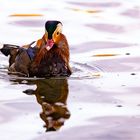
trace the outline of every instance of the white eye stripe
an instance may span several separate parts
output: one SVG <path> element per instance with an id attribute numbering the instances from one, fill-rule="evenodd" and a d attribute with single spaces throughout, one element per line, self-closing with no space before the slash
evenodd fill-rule
<path id="1" fill-rule="evenodd" d="M 60 22 L 57 26 L 57 27 L 55 31 L 56 32 L 60 32 L 61 34 L 62 30 L 62 24 Z"/>
<path id="2" fill-rule="evenodd" d="M 56 29 L 53 34 L 52 36 L 54 41 L 55 41 L 55 36 L 60 34 L 61 32 L 62 34 L 62 25 L 63 24 L 59 23 L 56 28 Z"/>
<path id="3" fill-rule="evenodd" d="M 47 30 L 45 30 L 45 33 L 48 34 Z"/>

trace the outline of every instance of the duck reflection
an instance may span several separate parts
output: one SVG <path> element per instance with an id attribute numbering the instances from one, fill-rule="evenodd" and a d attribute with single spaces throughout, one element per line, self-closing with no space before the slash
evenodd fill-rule
<path id="1" fill-rule="evenodd" d="M 69 118 L 70 117 L 70 113 L 68 109 L 67 108 L 66 103 L 68 95 L 68 84 L 67 79 L 45 79 L 43 80 L 39 80 L 35 81 L 35 82 L 37 86 L 36 90 L 32 92 L 36 97 L 38 103 L 40 104 L 42 108 L 42 112 L 40 114 L 41 119 L 45 122 L 44 128 L 45 126 L 46 130 L 47 131 L 55 131 L 59 129 L 60 127 L 64 125 L 65 120 Z M 23 91 L 25 92 L 30 94 L 30 92 L 28 89 L 27 91 Z"/>

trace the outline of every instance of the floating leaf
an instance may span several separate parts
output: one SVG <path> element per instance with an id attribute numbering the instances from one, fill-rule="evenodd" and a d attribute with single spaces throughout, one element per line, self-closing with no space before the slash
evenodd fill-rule
<path id="1" fill-rule="evenodd" d="M 97 13 L 101 11 L 97 10 L 87 10 L 74 8 L 68 8 L 74 11 L 80 12 L 91 13 Z"/>
<path id="2" fill-rule="evenodd" d="M 118 54 L 96 54 L 92 56 L 97 57 L 108 57 L 120 55 Z"/>
<path id="3" fill-rule="evenodd" d="M 97 72 L 94 73 L 93 72 L 91 76 L 96 77 L 101 77 L 101 73 Z"/>
<path id="4" fill-rule="evenodd" d="M 14 17 L 32 17 L 30 16 L 34 17 L 43 16 L 42 14 L 12 14 L 9 16 Z"/>
<path id="5" fill-rule="evenodd" d="M 95 10 L 85 10 L 85 12 L 90 13 L 96 13 L 101 11 Z"/>

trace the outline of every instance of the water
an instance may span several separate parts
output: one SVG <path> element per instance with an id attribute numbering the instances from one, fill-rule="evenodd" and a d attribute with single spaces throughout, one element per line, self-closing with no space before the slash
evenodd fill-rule
<path id="1" fill-rule="evenodd" d="M 44 30 L 44 24 L 46 20 L 60 20 L 63 24 L 63 32 L 67 37 L 70 47 L 70 64 L 73 70 L 73 73 L 70 78 L 62 78 L 40 79 L 20 77 L 13 75 L 9 75 L 7 70 L 8 64 L 8 58 L 0 54 L 0 128 L 0 139 L 5 140 L 14 139 L 23 140 L 70 139 L 79 140 L 83 139 L 92 140 L 138 140 L 140 136 L 139 132 L 140 110 L 139 94 L 140 88 L 139 84 L 140 80 L 140 70 L 139 61 L 140 43 L 139 38 L 140 30 L 140 2 L 137 0 L 124 0 L 126 1 L 116 0 L 111 1 L 105 0 L 95 1 L 87 0 L 86 2 L 82 0 L 56 0 L 47 1 L 43 0 L 35 1 L 31 0 L 27 1 L 19 1 L 15 0 L 11 1 L 5 0 L 0 2 L 1 17 L 0 30 L 0 42 L 20 45 L 27 44 L 42 37 Z"/>

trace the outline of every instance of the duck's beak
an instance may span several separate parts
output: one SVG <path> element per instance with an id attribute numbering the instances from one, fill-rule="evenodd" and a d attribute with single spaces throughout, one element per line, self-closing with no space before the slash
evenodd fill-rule
<path id="1" fill-rule="evenodd" d="M 47 41 L 46 48 L 48 51 L 53 47 L 54 43 L 53 39 L 48 39 Z"/>

